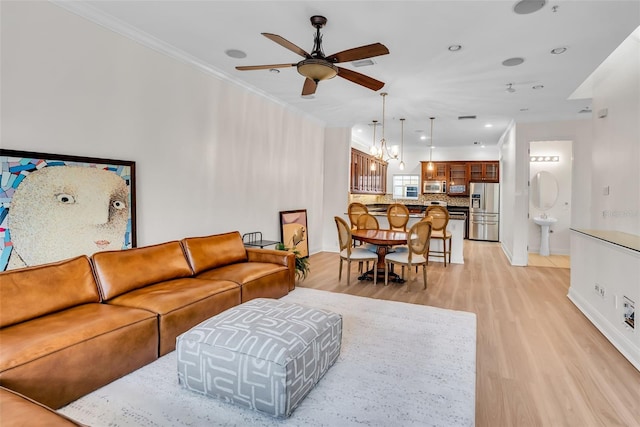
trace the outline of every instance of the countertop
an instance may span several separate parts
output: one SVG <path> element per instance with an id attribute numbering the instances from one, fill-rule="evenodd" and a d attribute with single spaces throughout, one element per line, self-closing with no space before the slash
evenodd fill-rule
<path id="1" fill-rule="evenodd" d="M 571 228 L 571 230 L 597 239 L 601 240 L 635 251 L 640 252 L 640 236 L 628 233 L 618 231 L 606 230 L 584 229 L 577 229 Z"/>
<path id="2" fill-rule="evenodd" d="M 451 221 L 452 220 L 464 220 L 466 219 L 466 215 L 462 214 L 450 213 L 449 217 Z M 387 215 L 386 213 L 386 209 L 384 210 L 379 211 L 373 210 L 369 210 L 369 213 L 374 216 L 381 217 L 385 217 L 385 219 Z M 409 216 L 411 218 L 422 218 L 426 215 L 423 213 L 410 213 Z"/>

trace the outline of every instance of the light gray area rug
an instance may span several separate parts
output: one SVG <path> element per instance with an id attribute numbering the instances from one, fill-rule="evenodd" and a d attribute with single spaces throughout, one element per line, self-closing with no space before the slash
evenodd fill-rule
<path id="1" fill-rule="evenodd" d="M 61 413 L 92 426 L 277 426 L 473 426 L 475 422 L 476 318 L 474 313 L 447 310 L 419 305 L 379 300 L 310 289 L 298 288 L 281 300 L 339 312 L 343 315 L 343 336 L 341 356 L 288 419 L 280 420 L 244 408 L 189 392 L 178 385 L 176 356 L 174 352 L 62 408 Z"/>

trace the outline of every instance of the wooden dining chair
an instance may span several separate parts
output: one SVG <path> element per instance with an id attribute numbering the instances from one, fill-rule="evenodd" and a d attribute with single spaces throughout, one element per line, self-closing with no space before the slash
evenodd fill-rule
<path id="1" fill-rule="evenodd" d="M 376 218 L 372 215 L 368 213 L 364 213 L 359 216 L 356 222 L 356 229 L 379 229 L 379 223 Z"/>
<path id="2" fill-rule="evenodd" d="M 447 256 L 449 264 L 451 261 L 451 249 L 452 235 L 447 229 L 449 218 L 448 210 L 442 206 L 428 206 L 425 216 L 430 216 L 431 218 L 432 228 L 431 239 L 436 240 L 442 240 L 443 244 L 443 251 L 434 251 L 430 249 L 428 255 L 431 255 L 435 257 L 442 257 L 444 260 L 444 266 L 447 267 Z"/>
<path id="3" fill-rule="evenodd" d="M 432 227 L 430 221 L 419 221 L 410 228 L 407 239 L 408 251 L 388 253 L 385 257 L 385 285 L 387 285 L 390 265 L 398 264 L 402 266 L 402 271 L 401 276 L 404 280 L 405 265 L 409 273 L 406 290 L 408 293 L 411 271 L 411 266 L 423 266 L 423 281 L 424 285 L 423 289 L 427 289 L 427 263 Z"/>
<path id="4" fill-rule="evenodd" d="M 353 202 L 349 204 L 347 212 L 350 222 L 351 230 L 357 229 L 357 221 L 360 216 L 364 214 L 368 213 L 368 209 L 366 205 L 358 202 Z M 353 244 L 354 248 L 356 246 L 362 245 L 362 243 L 354 240 Z"/>
<path id="5" fill-rule="evenodd" d="M 368 209 L 366 205 L 358 202 L 351 202 L 348 207 L 348 215 L 351 227 L 351 229 L 357 229 L 357 221 L 360 215 L 368 213 Z"/>
<path id="6" fill-rule="evenodd" d="M 395 203 L 388 206 L 387 213 L 387 217 L 389 224 L 389 228 L 392 230 L 407 231 L 406 227 L 409 220 L 409 211 L 407 207 L 403 204 Z"/>
<path id="7" fill-rule="evenodd" d="M 350 283 L 350 270 L 352 262 L 358 262 L 361 271 L 363 262 L 367 262 L 372 261 L 377 264 L 378 258 L 377 254 L 366 249 L 358 247 L 354 248 L 352 245 L 352 237 L 351 230 L 346 221 L 341 218 L 336 216 L 334 219 L 337 227 L 339 242 L 340 255 L 339 278 L 339 282 L 341 281 L 343 261 L 347 261 L 347 287 Z M 374 272 L 373 277 L 374 285 L 377 285 L 377 273 Z"/>

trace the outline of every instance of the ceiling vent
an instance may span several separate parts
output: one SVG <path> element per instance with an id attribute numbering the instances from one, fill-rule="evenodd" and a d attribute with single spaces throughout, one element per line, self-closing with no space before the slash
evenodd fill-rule
<path id="1" fill-rule="evenodd" d="M 458 116 L 458 120 L 464 120 L 475 119 L 478 117 L 475 115 L 467 115 L 465 116 Z"/>
<path id="2" fill-rule="evenodd" d="M 361 67 L 374 65 L 375 63 L 373 60 L 369 59 L 362 59 L 364 60 L 352 61 L 352 65 L 355 67 Z"/>

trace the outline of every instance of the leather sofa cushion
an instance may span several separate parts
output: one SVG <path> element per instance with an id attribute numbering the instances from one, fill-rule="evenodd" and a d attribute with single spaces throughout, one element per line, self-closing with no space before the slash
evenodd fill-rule
<path id="1" fill-rule="evenodd" d="M 241 290 L 239 285 L 233 282 L 224 280 L 205 280 L 193 278 L 181 278 L 155 284 L 126 293 L 109 301 L 110 304 L 144 309 L 158 314 L 158 321 L 160 336 L 158 355 L 161 356 L 175 349 L 176 337 L 197 324 L 229 308 L 241 303 Z"/>
<path id="2" fill-rule="evenodd" d="M 255 262 L 248 262 L 229 265 L 200 273 L 197 277 L 202 279 L 229 280 L 238 283 L 242 288 L 242 303 L 257 297 L 279 298 L 287 294 L 289 290 L 289 269 L 285 266 L 271 263 Z"/>
<path id="3" fill-rule="evenodd" d="M 62 427 L 83 426 L 83 424 L 78 423 L 67 417 L 54 411 L 50 408 L 11 390 L 0 386 L 0 416 L 3 426 L 39 426 Z"/>
<path id="4" fill-rule="evenodd" d="M 0 329 L 0 384 L 52 408 L 57 409 L 100 387 L 157 359 L 158 337 L 157 315 L 148 311 L 99 303 L 91 303 L 78 306 L 5 328 Z"/>
<path id="5" fill-rule="evenodd" d="M 192 271 L 186 259 L 180 242 L 174 241 L 156 245 L 117 251 L 96 252 L 92 257 L 98 283 L 103 299 L 109 300 L 121 294 L 153 284 L 165 281 L 192 276 Z"/>
<path id="6" fill-rule="evenodd" d="M 0 272 L 0 324 L 2 328 L 82 304 L 99 302 L 100 298 L 89 260 L 85 255 L 54 263 Z"/>
<path id="7" fill-rule="evenodd" d="M 204 271 L 220 267 L 235 263 L 247 261 L 247 252 L 242 241 L 242 237 L 238 231 L 203 237 L 197 237 L 185 238 L 181 242 L 185 250 L 186 255 L 195 275 Z"/>

